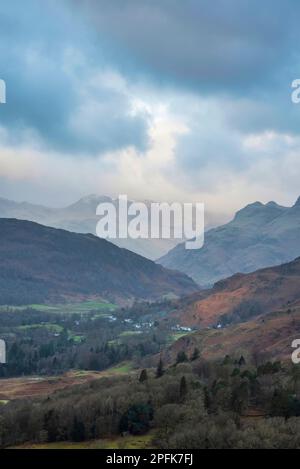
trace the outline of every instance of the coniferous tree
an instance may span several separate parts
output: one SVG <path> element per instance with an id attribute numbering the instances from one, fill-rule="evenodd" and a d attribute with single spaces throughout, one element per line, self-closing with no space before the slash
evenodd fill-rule
<path id="1" fill-rule="evenodd" d="M 145 370 L 144 368 L 141 372 L 139 379 L 139 382 L 143 383 L 143 382 L 147 381 L 148 377 L 146 368 Z"/>
<path id="2" fill-rule="evenodd" d="M 181 401 L 185 399 L 187 392 L 187 384 L 185 376 L 184 375 L 181 379 L 180 384 L 179 394 L 180 398 Z"/>
<path id="3" fill-rule="evenodd" d="M 177 355 L 176 364 L 183 363 L 187 361 L 188 361 L 188 359 L 186 353 L 183 351 L 179 351 Z"/>
<path id="4" fill-rule="evenodd" d="M 198 348 L 196 347 L 195 346 L 191 359 L 191 361 L 193 361 L 197 360 L 200 356 L 200 352 Z"/>
<path id="5" fill-rule="evenodd" d="M 71 433 L 71 437 L 73 441 L 77 442 L 84 441 L 85 439 L 85 427 L 83 423 L 84 422 L 79 421 L 77 417 L 75 416 L 73 421 L 73 425 Z"/>
<path id="6" fill-rule="evenodd" d="M 157 367 L 156 373 L 156 377 L 159 378 L 163 376 L 164 372 L 163 362 L 161 356 Z"/>
<path id="7" fill-rule="evenodd" d="M 238 364 L 240 365 L 238 366 L 244 366 L 246 363 L 246 361 L 244 357 L 242 356 L 244 355 L 242 355 L 239 360 Z"/>
<path id="8" fill-rule="evenodd" d="M 226 355 L 224 359 L 222 364 L 225 365 L 227 365 L 231 364 L 232 361 L 230 356 L 228 355 Z"/>

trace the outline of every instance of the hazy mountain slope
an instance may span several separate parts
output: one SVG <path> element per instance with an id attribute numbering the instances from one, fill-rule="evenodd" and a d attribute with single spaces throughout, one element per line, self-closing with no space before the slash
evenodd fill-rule
<path id="1" fill-rule="evenodd" d="M 286 307 L 300 301 L 300 257 L 292 262 L 278 266 L 259 270 L 250 274 L 237 274 L 232 277 L 217 283 L 213 289 L 197 294 L 180 302 L 180 306 L 175 313 L 181 323 L 185 325 L 194 325 L 203 327 L 220 324 L 225 325 L 234 322 L 244 321 L 250 318 L 273 311 L 275 309 Z"/>
<path id="2" fill-rule="evenodd" d="M 258 202 L 250 205 L 239 211 L 233 220 L 227 224 L 211 230 L 206 233 L 205 243 L 202 249 L 196 250 L 186 250 L 184 245 L 180 244 L 158 261 L 166 267 L 180 270 L 188 274 L 201 285 L 212 285 L 217 281 L 238 272 L 247 273 L 265 267 L 279 264 L 290 261 L 300 255 L 300 198 L 293 207 L 289 208 L 280 206 L 273 202 L 264 205 Z"/>
<path id="3" fill-rule="evenodd" d="M 115 200 L 105 196 L 89 195 L 66 207 L 62 208 L 50 208 L 24 202 L 20 203 L 14 202 L 0 197 L 0 218 L 14 218 L 32 221 L 57 228 L 65 229 L 69 231 L 80 233 L 89 233 L 96 234 L 96 226 L 99 218 L 96 214 L 96 209 L 100 202 L 110 202 L 117 205 Z M 118 239 L 110 241 L 120 247 L 128 249 L 150 259 L 155 260 L 168 252 L 178 244 L 181 240 L 167 239 Z M 217 225 L 221 219 L 208 213 L 206 216 L 206 224 L 207 228 Z M 150 201 L 145 202 L 148 206 Z"/>
<path id="4" fill-rule="evenodd" d="M 25 202 L 16 202 L 0 197 L 0 218 L 10 218 L 27 219 L 31 221 L 38 221 L 41 223 L 54 216 L 56 209 L 51 208 L 39 205 L 32 204 Z M 31 220 L 32 217 L 36 220 Z"/>
<path id="5" fill-rule="evenodd" d="M 0 304 L 30 303 L 48 301 L 60 301 L 64 298 L 79 298 L 93 295 L 118 301 L 134 298 L 155 298 L 172 293 L 177 295 L 194 291 L 198 288 L 192 280 L 183 274 L 167 270 L 151 261 L 129 251 L 117 247 L 111 243 L 91 235 L 76 234 L 67 231 L 50 228 L 30 222 L 11 219 L 0 219 Z"/>
<path id="6" fill-rule="evenodd" d="M 96 209 L 100 202 L 110 202 L 116 204 L 114 200 L 105 196 L 91 195 L 83 198 L 71 205 L 63 208 L 50 208 L 27 203 L 19 203 L 0 198 L 0 218 L 14 218 L 32 221 L 56 228 L 59 228 L 78 233 L 89 233 L 96 234 L 96 226 L 99 218 L 96 214 Z M 152 260 L 156 259 L 177 245 L 180 240 L 165 240 L 159 239 L 155 240 L 147 239 L 115 239 L 110 241 L 120 247 L 128 249 Z"/>

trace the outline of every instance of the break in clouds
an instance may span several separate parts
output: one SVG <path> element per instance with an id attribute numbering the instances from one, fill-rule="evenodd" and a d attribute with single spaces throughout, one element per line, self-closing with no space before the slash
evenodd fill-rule
<path id="1" fill-rule="evenodd" d="M 82 195 L 94 192 L 112 195 L 126 193 L 133 198 L 205 202 L 212 211 L 229 213 L 254 199 L 265 201 L 272 199 L 288 204 L 297 197 L 299 176 L 299 149 L 300 109 L 290 101 L 291 83 L 300 74 L 298 57 L 299 31 L 296 20 L 300 6 L 296 1 L 251 2 L 232 0 L 218 10 L 208 1 L 142 1 L 135 0 L 107 2 L 102 0 L 28 1 L 25 11 L 21 1 L 15 0 L 0 5 L 1 78 L 7 83 L 7 104 L 0 107 L 0 180 L 2 196 L 57 205 L 63 205 Z"/>

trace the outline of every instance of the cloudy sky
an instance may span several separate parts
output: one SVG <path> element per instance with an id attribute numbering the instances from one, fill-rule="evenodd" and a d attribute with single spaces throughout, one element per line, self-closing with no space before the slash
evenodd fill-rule
<path id="1" fill-rule="evenodd" d="M 82 196 L 92 193 L 112 195 L 127 193 L 130 198 L 205 202 L 211 211 L 228 214 L 249 202 L 275 200 L 283 204 L 292 204 L 300 193 L 300 106 L 291 102 L 291 82 L 300 76 L 300 2 L 296 0 L 216 0 L 55 0 L 26 0 L 26 9 L 23 0 L 5 0 L 0 3 L 0 78 L 5 80 L 7 88 L 7 104 L 0 106 L 0 196 L 56 206 L 67 204 Z"/>

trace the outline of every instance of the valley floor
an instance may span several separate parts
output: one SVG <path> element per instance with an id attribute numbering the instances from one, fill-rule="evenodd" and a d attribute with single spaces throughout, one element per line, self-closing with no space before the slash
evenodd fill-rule
<path id="1" fill-rule="evenodd" d="M 124 374 L 128 374 L 131 370 L 131 366 L 129 362 L 125 362 L 119 365 L 100 372 L 94 371 L 88 371 L 76 370 L 70 371 L 62 375 L 56 376 L 41 377 L 37 376 L 21 377 L 16 378 L 0 379 L 0 405 L 6 403 L 11 400 L 18 399 L 22 399 L 40 397 L 44 397 L 53 393 L 56 391 L 82 384 L 90 382 L 96 379 Z"/>
<path id="2" fill-rule="evenodd" d="M 155 436 L 153 432 L 149 432 L 149 433 L 145 435 L 135 436 L 130 435 L 123 437 L 117 437 L 109 439 L 104 439 L 94 440 L 82 442 L 67 442 L 45 443 L 35 444 L 31 443 L 27 443 L 19 446 L 13 447 L 13 449 L 155 449 L 155 446 L 153 442 Z"/>

